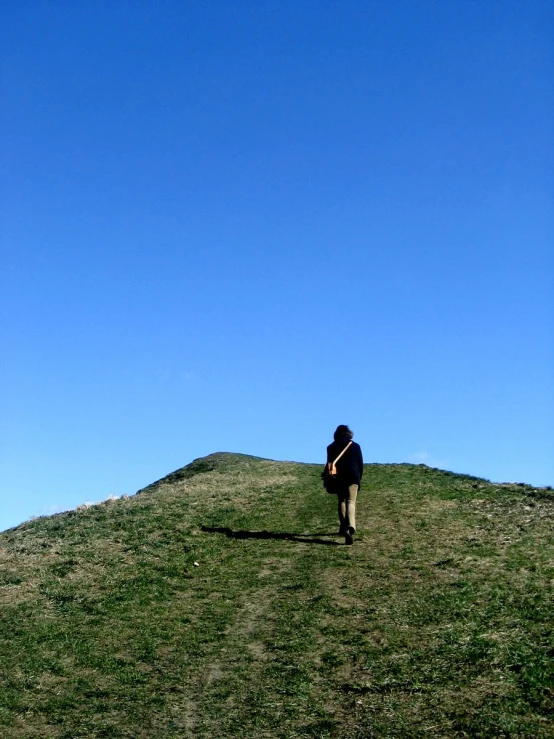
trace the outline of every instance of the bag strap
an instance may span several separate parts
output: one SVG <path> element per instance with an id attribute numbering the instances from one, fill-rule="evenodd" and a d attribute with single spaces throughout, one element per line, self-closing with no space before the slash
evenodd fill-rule
<path id="1" fill-rule="evenodd" d="M 333 462 L 333 466 L 334 464 L 335 466 L 338 461 L 352 444 L 354 442 L 350 441 L 349 442 Z"/>
<path id="2" fill-rule="evenodd" d="M 354 442 L 350 441 L 349 442 L 337 457 L 331 464 L 331 470 L 335 470 L 335 466 L 338 461 L 343 455 L 351 445 Z"/>

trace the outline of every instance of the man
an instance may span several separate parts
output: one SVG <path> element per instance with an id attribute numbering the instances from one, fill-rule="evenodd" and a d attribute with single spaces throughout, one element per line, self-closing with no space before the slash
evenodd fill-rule
<path id="1" fill-rule="evenodd" d="M 345 544 L 352 545 L 356 527 L 356 501 L 363 473 L 363 460 L 361 448 L 353 439 L 353 433 L 347 425 L 339 425 L 334 434 L 334 440 L 327 448 L 327 469 L 335 463 L 336 471 L 339 525 L 339 535 L 345 536 Z"/>

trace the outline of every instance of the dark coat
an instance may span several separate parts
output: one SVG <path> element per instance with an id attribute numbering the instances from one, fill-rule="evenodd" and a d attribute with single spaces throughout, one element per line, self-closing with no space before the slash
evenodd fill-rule
<path id="1" fill-rule="evenodd" d="M 339 460 L 336 465 L 338 482 L 347 486 L 353 484 L 361 485 L 361 481 L 363 474 L 363 460 L 361 448 L 355 441 L 351 445 Z M 327 448 L 327 463 L 333 462 L 349 442 L 345 439 L 340 439 L 330 444 Z"/>

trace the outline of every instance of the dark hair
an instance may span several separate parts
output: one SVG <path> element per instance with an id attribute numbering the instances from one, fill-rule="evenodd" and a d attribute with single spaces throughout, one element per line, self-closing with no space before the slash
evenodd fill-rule
<path id="1" fill-rule="evenodd" d="M 339 425 L 334 433 L 334 440 L 337 441 L 341 439 L 345 439 L 350 440 L 353 438 L 353 433 L 350 428 L 346 425 Z"/>

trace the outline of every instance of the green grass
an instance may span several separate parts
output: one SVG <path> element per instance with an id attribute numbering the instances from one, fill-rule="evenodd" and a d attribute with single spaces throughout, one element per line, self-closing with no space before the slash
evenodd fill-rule
<path id="1" fill-rule="evenodd" d="M 367 465 L 358 507 L 358 533 L 354 547 L 346 547 L 336 535 L 335 499 L 322 491 L 319 465 L 274 462 L 240 455 L 217 454 L 197 461 L 133 496 L 34 521 L 0 534 L 0 736 L 4 739 L 155 738 L 262 737 L 554 737 L 554 644 L 552 626 L 554 563 L 552 491 L 521 485 L 503 485 L 414 465 Z"/>

